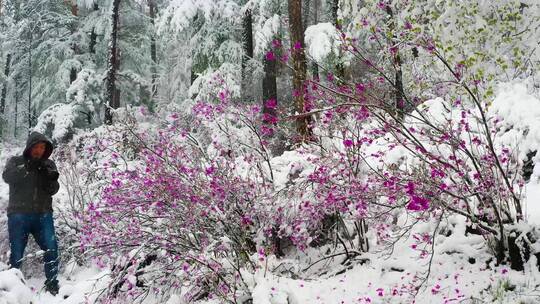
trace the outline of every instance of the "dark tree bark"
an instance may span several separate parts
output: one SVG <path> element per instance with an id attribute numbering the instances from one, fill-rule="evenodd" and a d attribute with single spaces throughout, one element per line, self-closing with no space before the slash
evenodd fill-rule
<path id="1" fill-rule="evenodd" d="M 338 15 L 339 5 L 339 0 L 329 0 L 331 1 L 330 6 L 331 4 L 332 16 L 332 21 L 334 25 L 334 26 L 338 27 L 339 25 Z"/>
<path id="2" fill-rule="evenodd" d="M 263 113 L 266 113 L 275 115 L 274 110 L 266 107 L 266 101 L 273 99 L 277 101 L 277 83 L 276 79 L 277 75 L 277 66 L 275 60 L 268 60 L 265 55 L 263 65 L 264 63 L 264 76 L 262 84 L 263 96 Z"/>
<path id="3" fill-rule="evenodd" d="M 4 117 L 5 112 L 7 89 L 8 85 L 8 81 L 6 80 L 2 87 L 2 90 L 0 94 L 0 137 L 2 137 L 4 133 L 4 129 L 7 121 Z M 5 65 L 4 74 L 7 77 L 9 77 L 11 64 L 11 56 L 12 56 L 9 52 L 6 57 L 6 61 Z"/>
<path id="4" fill-rule="evenodd" d="M 245 13 L 243 19 L 243 46 L 244 54 L 242 62 L 242 67 L 244 70 L 247 60 L 254 58 L 253 57 L 253 40 L 252 17 L 252 13 L 249 8 Z"/>
<path id="5" fill-rule="evenodd" d="M 396 50 L 394 51 L 393 62 L 394 67 L 395 71 L 394 92 L 394 99 L 395 97 L 394 105 L 397 117 L 402 119 L 404 115 L 405 111 L 404 89 L 403 85 L 402 62 L 399 54 L 399 50 L 396 45 Z M 391 7 L 389 5 L 386 10 L 390 18 L 390 28 L 393 29 L 395 28 L 395 24 L 393 12 Z M 396 37 L 394 36 L 391 38 L 393 43 Z"/>
<path id="6" fill-rule="evenodd" d="M 341 26 L 339 22 L 338 9 L 339 11 L 339 0 L 331 0 L 332 16 L 332 22 L 335 27 L 339 29 L 341 28 Z M 336 66 L 336 75 L 339 80 L 344 81 L 345 77 L 345 68 L 343 64 L 339 62 Z"/>
<path id="7" fill-rule="evenodd" d="M 78 15 L 78 9 L 76 1 L 70 0 L 72 1 L 66 1 L 66 3 L 70 6 L 72 15 L 75 17 L 79 16 Z M 72 67 L 70 71 L 70 84 L 74 82 L 76 80 L 77 76 L 77 69 Z M 76 54 L 78 53 L 78 49 L 76 45 L 74 43 L 71 47 L 75 55 Z M 72 25 L 72 34 L 77 30 L 76 25 Z"/>
<path id="8" fill-rule="evenodd" d="M 317 24 L 319 21 L 318 11 L 319 9 L 319 1 L 321 0 L 313 0 L 313 24 Z M 319 78 L 319 67 L 317 63 L 318 62 L 312 62 L 311 68 L 312 76 L 313 78 L 318 80 Z M 308 24 L 309 25 L 310 24 L 306 22 L 306 24 Z"/>
<path id="9" fill-rule="evenodd" d="M 151 39 L 150 51 L 151 59 L 153 64 L 152 68 L 151 93 L 151 97 L 155 97 L 157 90 L 157 68 L 156 70 L 157 62 L 157 49 L 155 31 L 155 21 L 157 12 L 157 8 L 155 0 L 148 0 L 149 12 L 151 22 L 153 29 L 152 28 Z"/>
<path id="10" fill-rule="evenodd" d="M 95 27 L 93 27 L 91 32 L 90 37 L 89 49 L 90 53 L 95 54 L 95 46 L 97 42 L 97 35 L 95 29 Z M 95 2 L 93 8 L 94 11 L 98 11 L 99 9 L 97 2 Z"/>
<path id="11" fill-rule="evenodd" d="M 118 65 L 118 53 L 117 48 L 118 28 L 119 14 L 120 0 L 113 0 L 112 12 L 111 19 L 111 38 L 109 50 L 108 66 L 106 82 L 106 99 L 108 103 L 105 113 L 105 124 L 112 124 L 113 120 L 112 111 L 110 110 L 119 108 L 119 98 L 115 98 L 115 94 L 117 94 L 116 83 L 116 77 Z"/>
<path id="12" fill-rule="evenodd" d="M 30 32 L 29 37 L 30 39 L 28 47 L 28 99 L 27 108 L 28 114 L 27 112 L 28 124 L 28 129 L 29 131 L 32 127 L 32 112 L 31 108 L 32 104 L 32 75 L 33 77 L 32 68 L 32 50 L 33 34 L 31 33 Z"/>
<path id="13" fill-rule="evenodd" d="M 304 34 L 302 22 L 302 0 L 289 0 L 288 3 L 290 35 L 291 39 L 293 67 L 293 82 L 295 109 L 298 115 L 305 112 L 304 88 L 304 84 L 306 77 L 307 64 L 304 49 Z M 297 119 L 297 131 L 301 141 L 307 141 L 311 137 L 310 122 L 311 120 L 309 116 L 300 115 Z"/>
<path id="14" fill-rule="evenodd" d="M 402 65 L 401 58 L 397 52 L 394 59 L 395 71 L 395 105 L 398 117 L 403 118 L 405 111 L 405 106 L 403 82 Z"/>
<path id="15" fill-rule="evenodd" d="M 253 97 L 251 83 L 250 71 L 248 71 L 247 66 L 248 61 L 253 58 L 253 38 L 252 17 L 252 13 L 250 9 L 247 9 L 244 14 L 242 24 L 242 40 L 243 44 L 242 69 L 241 89 L 242 99 L 245 100 L 251 100 Z"/>
<path id="16" fill-rule="evenodd" d="M 17 135 L 17 130 L 18 114 L 18 110 L 19 98 L 20 98 L 18 89 L 19 81 L 18 77 L 16 75 L 15 80 L 15 88 L 14 92 L 15 98 L 15 102 L 14 121 L 14 136 L 16 139 Z"/>
<path id="17" fill-rule="evenodd" d="M 309 25 L 310 7 L 311 1 L 309 0 L 303 0 L 305 1 L 304 4 L 305 4 L 303 12 L 303 19 L 302 17 L 303 25 L 303 29 L 305 30 Z"/>
<path id="18" fill-rule="evenodd" d="M 6 99 L 8 82 L 6 81 L 3 85 L 1 94 L 0 95 L 0 114 L 4 114 L 5 112 L 5 101 Z M 7 77 L 9 77 L 11 64 L 11 59 L 12 55 L 11 54 L 7 54 L 6 59 L 4 74 Z"/>
<path id="19" fill-rule="evenodd" d="M 73 16 L 78 16 L 78 9 L 77 4 L 75 0 L 65 0 L 65 3 L 70 6 L 71 12 Z"/>

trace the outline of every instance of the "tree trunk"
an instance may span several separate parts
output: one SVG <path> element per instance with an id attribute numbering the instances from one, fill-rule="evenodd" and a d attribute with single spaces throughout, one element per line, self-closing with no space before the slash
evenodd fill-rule
<path id="1" fill-rule="evenodd" d="M 319 21 L 318 11 L 320 6 L 319 3 L 320 0 L 314 0 L 313 3 L 313 24 L 317 24 Z M 311 67 L 312 77 L 317 81 L 319 78 L 319 67 L 317 62 L 313 61 Z"/>
<path id="2" fill-rule="evenodd" d="M 72 0 L 66 0 L 66 3 L 70 6 L 72 15 L 75 17 L 79 16 L 78 15 L 78 9 L 76 1 Z M 72 67 L 70 71 L 70 84 L 74 82 L 76 80 L 77 76 L 77 69 L 73 67 Z M 78 49 L 76 44 L 74 43 L 71 47 L 75 55 L 78 53 Z M 77 29 L 77 26 L 73 25 L 71 30 L 73 35 Z"/>
<path id="3" fill-rule="evenodd" d="M 396 48 L 393 58 L 393 63 L 395 71 L 394 90 L 394 95 L 395 99 L 394 104 L 395 111 L 398 118 L 402 119 L 404 115 L 405 111 L 404 91 L 403 84 L 402 64 L 401 60 L 397 46 L 392 46 Z M 395 22 L 393 12 L 391 7 L 388 5 L 386 11 L 390 18 L 390 29 L 394 30 L 395 26 Z M 392 44 L 396 38 L 395 36 L 392 36 Z"/>
<path id="4" fill-rule="evenodd" d="M 331 0 L 332 14 L 332 19 L 333 25 L 338 29 L 342 28 L 339 22 L 339 17 L 338 13 L 339 7 L 339 0 Z M 336 65 L 336 75 L 340 83 L 344 82 L 345 76 L 345 69 L 344 65 L 341 62 Z"/>
<path id="5" fill-rule="evenodd" d="M 71 12 L 73 16 L 78 16 L 78 9 L 77 4 L 75 0 L 66 0 L 64 1 L 69 7 L 70 5 Z"/>
<path id="6" fill-rule="evenodd" d="M 34 34 L 30 33 L 30 39 L 28 49 L 28 101 L 27 112 L 28 120 L 28 130 L 30 130 L 32 126 L 32 113 L 31 109 L 32 103 L 32 53 L 32 49 L 33 35 Z"/>
<path id="7" fill-rule="evenodd" d="M 267 107 L 266 102 L 273 99 L 277 102 L 277 83 L 276 76 L 277 78 L 276 64 L 276 60 L 268 60 L 265 55 L 263 64 L 264 66 L 264 76 L 262 84 L 263 96 L 263 113 L 266 113 L 270 114 L 275 115 L 274 110 Z"/>
<path id="8" fill-rule="evenodd" d="M 150 52 L 151 58 L 153 65 L 151 69 L 152 74 L 151 87 L 151 96 L 155 98 L 157 91 L 157 68 L 156 70 L 157 62 L 157 50 L 155 30 L 155 22 L 157 10 L 155 0 L 148 0 L 150 18 L 152 26 L 151 41 L 151 48 Z"/>
<path id="9" fill-rule="evenodd" d="M 15 79 L 15 88 L 14 92 L 15 98 L 15 102 L 14 121 L 14 136 L 16 139 L 17 135 L 17 129 L 18 113 L 19 95 L 18 87 L 19 81 L 17 76 Z"/>
<path id="10" fill-rule="evenodd" d="M 303 25 L 303 29 L 305 30 L 309 25 L 310 7 L 311 1 L 309 0 L 304 0 L 305 8 L 303 11 L 303 19 L 302 17 Z"/>
<path id="11" fill-rule="evenodd" d="M 119 102 L 118 98 L 115 98 L 116 90 L 116 76 L 118 65 L 118 59 L 117 44 L 118 30 L 119 12 L 120 0 L 113 0 L 112 12 L 111 19 L 111 38 L 110 42 L 107 74 L 106 81 L 106 99 L 108 103 L 105 113 L 105 124 L 112 124 L 113 120 L 112 111 L 110 110 L 119 108 Z"/>
<path id="12" fill-rule="evenodd" d="M 243 46 L 244 54 L 242 62 L 242 67 L 244 68 L 247 61 L 248 60 L 253 58 L 253 40 L 252 17 L 252 12 L 248 9 L 245 13 L 243 19 Z"/>
<path id="13" fill-rule="evenodd" d="M 330 0 L 331 2 L 332 17 L 332 21 L 334 25 L 334 26 L 338 27 L 339 25 L 338 15 L 339 5 L 339 0 Z"/>
<path id="14" fill-rule="evenodd" d="M 8 83 L 7 79 L 3 85 L 2 90 L 0 94 L 0 137 L 2 137 L 4 133 L 4 129 L 7 121 L 4 117 L 6 104 L 5 104 L 7 92 Z M 12 56 L 9 52 L 6 57 L 6 60 L 4 74 L 7 77 L 9 77 L 11 64 L 11 56 Z"/>
<path id="15" fill-rule="evenodd" d="M 306 59 L 304 51 L 304 33 L 302 25 L 302 0 L 288 0 L 289 18 L 289 23 L 291 40 L 293 65 L 293 92 L 296 114 L 301 114 L 305 112 L 304 87 L 304 82 L 306 78 L 306 72 L 307 68 L 306 63 Z M 297 131 L 301 142 L 308 141 L 311 136 L 310 122 L 311 120 L 309 116 L 304 116 L 297 118 Z"/>
<path id="16" fill-rule="evenodd" d="M 405 106 L 403 82 L 403 78 L 401 64 L 402 64 L 401 59 L 397 51 L 394 59 L 395 69 L 395 104 L 397 115 L 401 120 L 403 118 L 405 111 Z"/>
<path id="17" fill-rule="evenodd" d="M 5 101 L 6 99 L 8 82 L 6 81 L 3 85 L 2 91 L 0 95 L 0 113 L 2 116 L 5 112 Z M 6 60 L 4 74 L 7 77 L 9 77 L 11 64 L 11 56 L 12 56 L 9 52 L 6 57 Z"/>
<path id="18" fill-rule="evenodd" d="M 248 87 L 248 83 L 250 83 L 251 79 L 248 75 L 248 71 L 246 70 L 248 61 L 253 58 L 253 38 L 252 17 L 252 13 L 250 9 L 245 11 L 243 18 L 243 31 L 242 35 L 243 47 L 242 66 L 242 70 L 241 91 L 243 99 L 250 99 L 253 97 L 251 93 L 252 90 Z"/>
<path id="19" fill-rule="evenodd" d="M 95 47 L 97 40 L 97 35 L 95 31 L 95 26 L 94 26 L 90 35 L 90 39 L 89 48 L 90 53 L 95 54 Z M 98 11 L 99 9 L 97 2 L 95 2 L 93 8 L 94 11 Z"/>

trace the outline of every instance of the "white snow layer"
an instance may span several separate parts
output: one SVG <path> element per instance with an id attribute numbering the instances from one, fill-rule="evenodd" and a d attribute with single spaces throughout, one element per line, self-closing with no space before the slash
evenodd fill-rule
<path id="1" fill-rule="evenodd" d="M 527 87 L 526 82 L 517 82 L 513 83 L 506 83 L 499 85 L 496 93 L 496 97 L 489 109 L 490 116 L 502 119 L 502 130 L 496 136 L 497 143 L 511 147 L 518 155 L 523 162 L 527 159 L 527 153 L 537 151 L 540 145 L 540 99 L 532 93 Z M 537 153 L 533 160 L 535 167 L 532 175 L 525 189 L 523 204 L 527 219 L 530 224 L 536 225 L 540 225 L 540 165 L 540 153 Z"/>
<path id="2" fill-rule="evenodd" d="M 307 52 L 316 62 L 320 63 L 326 59 L 329 55 L 333 54 L 338 55 L 341 42 L 338 31 L 332 23 L 319 23 L 309 26 L 305 31 L 305 40 L 307 47 Z"/>
<path id="3" fill-rule="evenodd" d="M 74 106 L 70 104 L 54 104 L 41 113 L 38 119 L 38 123 L 34 128 L 34 130 L 45 134 L 48 128 L 52 128 L 52 140 L 61 140 L 72 130 L 76 115 Z"/>
<path id="4" fill-rule="evenodd" d="M 505 130 L 504 134 L 497 134 L 497 140 L 502 144 L 510 146 L 514 151 L 518 150 L 520 159 L 524 159 L 528 152 L 537 150 L 540 143 L 540 102 L 539 98 L 530 93 L 525 83 L 520 82 L 516 83 L 506 83 L 499 85 L 496 93 L 496 97 L 489 109 L 489 115 L 501 119 Z"/>
<path id="5" fill-rule="evenodd" d="M 1 271 L 0 274 L 0 304 L 31 304 L 32 302 L 33 294 L 29 287 L 27 287 L 22 274 L 18 269 L 9 269 L 11 270 Z"/>

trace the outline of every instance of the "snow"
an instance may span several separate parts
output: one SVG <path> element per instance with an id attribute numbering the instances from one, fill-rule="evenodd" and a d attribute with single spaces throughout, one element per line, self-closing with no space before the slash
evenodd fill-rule
<path id="1" fill-rule="evenodd" d="M 261 265 L 261 269 L 254 274 L 244 273 L 243 275 L 252 291 L 253 304 L 313 303 L 318 304 L 341 303 L 413 303 L 412 298 L 416 292 L 413 284 L 419 285 L 425 278 L 428 272 L 429 257 L 420 257 L 419 251 L 411 250 L 412 238 L 408 237 L 401 240 L 394 245 L 394 254 L 388 255 L 384 252 L 375 251 L 363 254 L 349 267 L 345 267 L 340 264 L 344 257 L 326 260 L 328 273 L 320 275 L 320 269 L 301 279 L 293 279 L 269 270 L 279 268 L 279 264 L 286 264 L 287 260 L 269 258 L 268 265 Z M 529 265 L 524 272 L 517 272 L 504 265 L 496 266 L 482 236 L 471 234 L 465 236 L 465 219 L 455 215 L 441 224 L 441 231 L 451 231 L 449 237 L 441 233 L 437 236 L 434 256 L 429 276 L 418 292 L 415 303 L 465 303 L 472 298 L 482 299 L 489 303 L 535 303 L 540 294 L 535 288 L 540 282 L 540 274 L 535 266 Z M 300 267 L 304 267 L 320 257 L 313 249 L 291 261 Z M 417 226 L 412 234 L 431 228 L 434 223 L 430 223 L 425 226 Z M 516 285 L 515 293 L 504 289 L 504 284 Z M 362 264 L 358 262 L 360 258 L 366 261 Z M 207 304 L 220 302 L 206 301 Z"/>
<path id="2" fill-rule="evenodd" d="M 41 113 L 41 114 L 38 118 L 38 124 L 34 127 L 34 131 L 46 134 L 49 129 L 52 128 L 52 140 L 56 141 L 60 141 L 66 137 L 72 131 L 74 122 L 76 118 L 75 109 L 71 104 L 54 104 Z"/>
<path id="3" fill-rule="evenodd" d="M 305 40 L 307 47 L 307 52 L 316 62 L 321 63 L 329 56 L 333 54 L 337 56 L 339 53 L 339 49 L 341 45 L 340 35 L 334 25 L 330 23 L 319 23 L 309 26 L 305 31 Z"/>
<path id="4" fill-rule="evenodd" d="M 529 92 L 526 83 L 522 82 L 516 82 L 514 83 L 507 83 L 499 85 L 496 96 L 497 95 L 489 109 L 490 114 L 503 119 L 502 124 L 507 131 L 499 136 L 501 143 L 503 143 L 519 149 L 519 155 L 521 159 L 525 158 L 528 152 L 537 150 L 540 143 L 540 124 L 537 123 L 540 121 L 540 100 Z"/>
<path id="5" fill-rule="evenodd" d="M 501 131 L 496 135 L 497 144 L 503 144 L 512 148 L 518 155 L 521 160 L 526 160 L 528 152 L 538 151 L 540 144 L 540 110 L 540 98 L 534 94 L 530 88 L 527 80 L 517 81 L 518 82 L 503 83 L 498 86 L 494 100 L 488 111 L 489 115 L 501 119 Z M 524 195 L 524 208 L 528 222 L 534 225 L 540 225 L 540 208 L 538 205 L 538 199 L 540 196 L 540 187 L 539 183 L 540 173 L 540 166 L 537 165 L 540 161 L 539 153 L 532 159 L 535 165 L 533 173 L 530 180 L 525 187 Z"/>
<path id="6" fill-rule="evenodd" d="M 209 69 L 197 77 L 189 89 L 188 94 L 191 96 L 197 96 L 198 99 L 204 100 L 207 98 L 211 100 L 213 90 L 217 86 L 222 86 L 227 88 L 232 95 L 236 97 L 240 96 L 240 87 L 237 80 L 241 77 L 241 70 L 237 65 L 229 63 L 225 63 L 216 70 Z"/>
<path id="7" fill-rule="evenodd" d="M 280 156 L 272 158 L 271 163 L 274 179 L 274 186 L 277 191 L 286 187 L 287 183 L 293 182 L 297 178 L 304 178 L 314 171 L 313 164 L 312 164 L 306 160 L 309 155 L 299 153 L 298 151 L 286 151 Z"/>
<path id="8" fill-rule="evenodd" d="M 232 1 L 226 0 L 171 0 L 161 18 L 161 22 L 158 27 L 163 31 L 169 23 L 173 26 L 175 30 L 179 32 L 182 31 L 192 24 L 192 20 L 200 11 L 205 19 L 209 20 L 213 18 L 216 13 L 226 18 L 231 18 L 238 14 L 240 10 L 237 4 Z"/>
<path id="9" fill-rule="evenodd" d="M 83 7 L 87 9 L 88 9 L 92 8 L 94 4 L 97 0 L 77 0 L 76 2 L 78 6 Z"/>
<path id="10" fill-rule="evenodd" d="M 4 271 L 0 272 L 0 304 L 28 304 L 32 303 L 33 294 L 29 287 L 27 287 L 22 274 L 19 270 L 15 269 L 11 269 Z"/>
<path id="11" fill-rule="evenodd" d="M 524 200 L 524 207 L 527 220 L 531 224 L 536 226 L 540 226 L 540 200 L 539 202 L 540 194 L 540 166 L 534 166 L 534 170 L 530 180 L 525 187 Z"/>
<path id="12" fill-rule="evenodd" d="M 278 35 L 280 28 L 281 24 L 281 20 L 279 15 L 275 14 L 270 17 L 266 19 L 260 21 L 260 23 L 254 25 L 254 29 L 256 34 L 254 36 L 254 53 L 260 55 L 265 55 L 269 48 L 270 44 L 274 38 Z"/>

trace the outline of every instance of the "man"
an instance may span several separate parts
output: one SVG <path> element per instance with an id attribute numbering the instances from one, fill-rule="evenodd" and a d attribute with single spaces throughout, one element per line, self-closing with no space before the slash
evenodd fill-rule
<path id="1" fill-rule="evenodd" d="M 44 267 L 46 279 L 45 286 L 46 290 L 55 296 L 59 289 L 57 277 L 58 269 L 58 250 L 53 221 L 52 210 L 52 196 L 58 192 L 59 188 L 58 179 L 59 175 L 55 163 L 49 158 L 53 150 L 53 145 L 47 137 L 37 132 L 32 132 L 28 138 L 25 150 L 21 156 L 15 156 L 9 159 L 2 175 L 5 182 L 9 184 L 8 225 L 9 238 L 11 250 L 10 261 L 10 268 L 20 268 L 30 233 L 44 253 Z"/>

